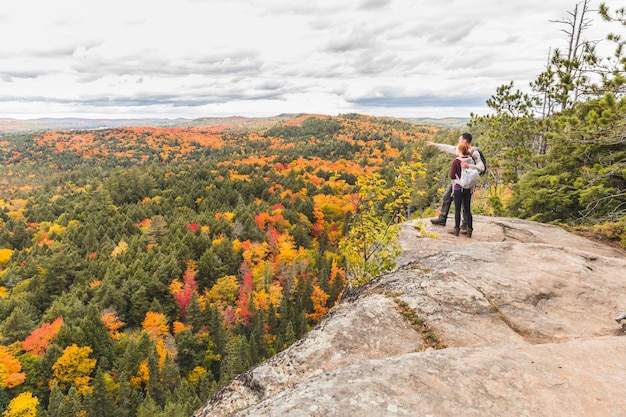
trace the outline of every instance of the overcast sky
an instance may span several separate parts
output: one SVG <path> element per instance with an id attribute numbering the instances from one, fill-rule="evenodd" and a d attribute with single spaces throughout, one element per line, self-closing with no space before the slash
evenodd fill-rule
<path id="1" fill-rule="evenodd" d="M 156 117 L 160 118 L 230 116 L 264 117 L 285 113 L 317 113 L 334 115 L 352 112 L 390 117 L 469 117 L 470 113 L 486 114 L 485 102 L 500 85 L 513 81 L 522 90 L 543 70 L 551 47 L 566 48 L 565 27 L 549 21 L 566 18 L 577 2 L 572 0 L 530 0 L 510 2 L 502 0 L 123 0 L 7 0 L 0 11 L 0 117 L 27 118 L 56 117 L 123 118 Z M 594 19 L 589 38 L 604 38 L 609 29 L 594 12 L 587 16 Z"/>

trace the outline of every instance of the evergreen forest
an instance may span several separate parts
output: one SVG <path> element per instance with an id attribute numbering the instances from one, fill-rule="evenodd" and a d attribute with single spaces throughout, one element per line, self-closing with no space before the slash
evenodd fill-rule
<path id="1" fill-rule="evenodd" d="M 489 161 L 472 200 L 473 213 L 523 218 L 552 223 L 626 249 L 626 41 L 618 34 L 609 34 L 602 45 L 610 45 L 610 55 L 600 55 L 600 42 L 584 40 L 591 10 L 583 0 L 563 23 L 566 49 L 554 48 L 545 69 L 526 90 L 515 89 L 513 82 L 500 87 L 488 101 L 490 115 L 472 115 L 467 128 L 432 126 L 397 119 L 359 115 L 292 115 L 258 125 L 229 123 L 180 127 L 120 127 L 92 130 L 48 130 L 0 135 L 0 404 L 1 416 L 189 417 L 215 392 L 234 377 L 296 342 L 336 305 L 347 285 L 359 285 L 383 271 L 365 268 L 371 275 L 355 279 L 354 266 L 361 255 L 349 245 L 371 233 L 370 245 L 383 253 L 394 246 L 380 246 L 381 236 L 405 219 L 435 216 L 446 186 L 451 157 L 425 145 L 429 141 L 455 144 L 462 131 L 469 130 Z M 615 11 L 602 4 L 598 14 L 621 30 L 626 24 L 624 9 Z M 393 257 L 380 256 L 371 259 L 393 268 Z M 407 165 L 416 169 L 410 183 L 403 180 Z"/>

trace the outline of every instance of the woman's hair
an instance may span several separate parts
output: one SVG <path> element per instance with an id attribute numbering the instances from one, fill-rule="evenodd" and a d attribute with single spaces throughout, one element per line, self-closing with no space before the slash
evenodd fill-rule
<path id="1" fill-rule="evenodd" d="M 470 154 L 471 148 L 471 144 L 467 142 L 461 142 L 460 144 L 459 142 L 457 149 L 460 155 L 465 156 L 469 156 Z"/>

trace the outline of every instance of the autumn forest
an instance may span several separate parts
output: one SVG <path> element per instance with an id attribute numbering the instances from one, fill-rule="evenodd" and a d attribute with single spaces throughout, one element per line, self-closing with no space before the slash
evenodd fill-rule
<path id="1" fill-rule="evenodd" d="M 0 203 L 0 336 L 0 407 L 35 407 L 39 415 L 138 416 L 189 416 L 220 386 L 255 364 L 288 347 L 312 327 L 334 306 L 347 282 L 345 266 L 338 247 L 353 209 L 357 179 L 379 171 L 383 178 L 394 176 L 394 167 L 411 160 L 426 140 L 455 138 L 445 129 L 357 115 L 332 117 L 305 115 L 261 129 L 218 126 L 199 128 L 121 128 L 85 131 L 48 131 L 7 135 L 0 138 L 2 192 Z M 410 208 L 422 212 L 429 204 L 426 192 Z M 430 184 L 434 199 L 446 179 Z"/>
<path id="2" fill-rule="evenodd" d="M 545 69 L 524 91 L 512 83 L 502 85 L 486 103 L 491 113 L 472 116 L 464 126 L 421 125 L 413 121 L 358 115 L 284 115 L 266 120 L 194 121 L 185 126 L 119 127 L 79 130 L 47 129 L 0 134 L 0 407 L 3 417 L 109 417 L 188 417 L 222 386 L 248 369 L 292 345 L 336 306 L 347 286 L 359 286 L 395 266 L 398 224 L 411 218 L 436 216 L 448 179 L 451 156 L 424 145 L 429 141 L 453 144 L 464 130 L 469 130 L 486 155 L 488 167 L 472 197 L 472 213 L 522 218 L 555 224 L 623 249 L 626 243 L 626 39 L 620 33 L 607 34 L 610 55 L 599 55 L 599 41 L 585 39 L 590 2 L 579 3 L 564 23 L 565 49 L 553 48 Z M 611 11 L 603 2 L 596 13 L 619 29 L 626 27 L 626 10 Z"/>

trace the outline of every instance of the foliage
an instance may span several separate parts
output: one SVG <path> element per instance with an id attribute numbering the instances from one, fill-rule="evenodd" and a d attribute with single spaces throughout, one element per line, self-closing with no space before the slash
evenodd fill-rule
<path id="1" fill-rule="evenodd" d="M 169 325 L 166 318 L 165 314 L 156 312 L 150 311 L 146 313 L 146 317 L 142 324 L 143 329 L 151 336 L 156 339 L 163 338 L 169 334 Z"/>
<path id="2" fill-rule="evenodd" d="M 510 210 L 520 216 L 546 222 L 566 222 L 571 221 L 596 223 L 602 221 L 617 221 L 626 215 L 626 150 L 623 133 L 626 126 L 624 122 L 626 115 L 626 96 L 619 100 L 610 94 L 601 98 L 576 104 L 573 109 L 563 114 L 556 122 L 564 125 L 562 138 L 556 142 L 545 158 L 545 166 L 528 174 L 516 187 L 516 193 L 511 200 Z"/>
<path id="3" fill-rule="evenodd" d="M 30 334 L 22 343 L 22 349 L 27 352 L 37 356 L 43 356 L 51 343 L 57 336 L 64 321 L 62 317 L 59 317 L 51 323 L 44 323 Z"/>
<path id="4" fill-rule="evenodd" d="M 361 285 L 383 273 L 389 271 L 395 267 L 395 258 L 402 252 L 398 242 L 399 224 L 405 220 L 406 208 L 411 201 L 411 196 L 415 188 L 415 181 L 418 175 L 426 175 L 422 165 L 417 156 L 412 164 L 403 163 L 399 168 L 391 186 L 387 186 L 387 180 L 376 174 L 366 177 L 361 177 L 357 181 L 358 194 L 354 196 L 354 213 L 349 231 L 341 241 L 339 246 L 346 261 L 346 266 L 350 282 L 354 285 Z"/>
<path id="5" fill-rule="evenodd" d="M 25 374 L 22 370 L 22 366 L 20 362 L 9 347 L 1 346 L 0 344 L 0 387 L 5 388 L 13 388 L 23 383 L 25 379 Z"/>
<path id="6" fill-rule="evenodd" d="M 184 274 L 182 286 L 175 285 L 172 289 L 172 284 L 178 284 L 177 280 L 173 281 L 173 282 L 170 287 L 173 295 L 180 309 L 180 314 L 184 321 L 187 317 L 187 310 L 191 300 L 192 294 L 197 294 L 198 285 L 195 279 L 197 272 L 195 268 L 195 262 L 190 262 Z"/>
<path id="7" fill-rule="evenodd" d="M 6 410 L 3 412 L 2 417 L 37 417 L 37 408 L 39 404 L 37 397 L 33 397 L 31 392 L 23 392 L 12 399 L 9 404 Z"/>
<path id="8" fill-rule="evenodd" d="M 559 224 L 582 225 L 622 221 L 626 215 L 626 156 L 625 152 L 626 84 L 626 58 L 625 51 L 626 41 L 621 34 L 609 33 L 603 44 L 614 48 L 614 54 L 605 57 L 599 56 L 601 41 L 585 39 L 585 33 L 591 24 L 589 0 L 585 0 L 574 7 L 567 19 L 555 21 L 567 36 L 567 49 L 554 48 L 545 70 L 530 85 L 532 92 L 514 91 L 513 83 L 500 87 L 497 92 L 487 103 L 494 112 L 485 116 L 472 115 L 471 126 L 487 150 L 497 157 L 493 190 L 499 190 L 501 184 L 513 190 L 509 202 L 495 195 L 489 197 L 498 211 L 512 216 Z M 607 4 L 600 4 L 599 14 L 605 20 L 623 24 L 623 8 L 612 13 Z"/>
<path id="9" fill-rule="evenodd" d="M 91 377 L 90 375 L 96 364 L 96 359 L 90 358 L 89 357 L 93 350 L 88 346 L 80 347 L 74 344 L 65 348 L 60 358 L 56 361 L 52 367 L 53 373 L 50 383 L 51 386 L 56 383 L 63 390 L 74 386 L 81 395 L 91 390 L 90 383 Z"/>
<path id="10" fill-rule="evenodd" d="M 4 248 L 0 249 L 0 267 L 3 267 L 8 264 L 10 260 L 13 253 L 12 249 L 11 249 Z"/>
<path id="11" fill-rule="evenodd" d="M 123 327 L 125 323 L 120 320 L 114 310 L 109 310 L 101 312 L 100 319 L 105 327 L 107 328 L 109 335 L 113 340 L 117 341 L 121 338 L 121 334 L 118 330 Z"/>

